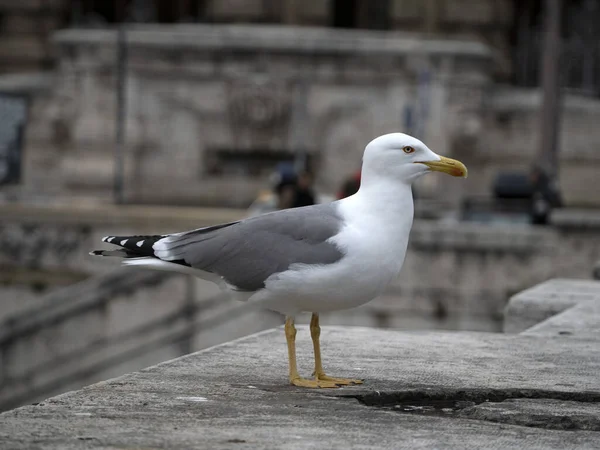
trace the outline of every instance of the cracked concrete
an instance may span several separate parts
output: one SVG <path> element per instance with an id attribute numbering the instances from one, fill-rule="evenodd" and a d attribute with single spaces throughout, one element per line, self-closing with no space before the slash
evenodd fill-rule
<path id="1" fill-rule="evenodd" d="M 561 333 L 568 324 L 553 325 L 551 321 L 563 314 L 574 314 L 573 320 L 584 326 L 600 322 L 593 298 L 576 303 L 535 330 L 517 334 L 434 332 L 405 332 L 367 328 L 323 327 L 322 338 L 325 368 L 331 375 L 365 378 L 365 385 L 332 390 L 306 390 L 287 385 L 286 343 L 281 329 L 271 330 L 171 361 L 0 415 L 0 441 L 2 448 L 18 449 L 141 448 L 198 449 L 413 448 L 538 448 L 542 449 L 599 448 L 600 362 L 597 333 L 576 327 L 568 334 Z M 308 329 L 299 326 L 298 339 L 299 365 L 306 376 L 312 369 L 312 354 Z M 600 290 L 600 283 L 588 287 Z"/>
<path id="2" fill-rule="evenodd" d="M 565 401 L 550 399 L 508 399 L 500 403 L 488 402 L 461 410 L 457 415 L 460 417 L 533 427 L 562 430 L 585 430 L 600 431 L 600 403 L 594 402 Z"/>
<path id="3" fill-rule="evenodd" d="M 561 430 L 583 430 L 600 431 L 600 393 L 588 392 L 577 393 L 532 389 L 463 389 L 454 391 L 444 389 L 440 390 L 423 390 L 373 394 L 355 396 L 359 401 L 366 405 L 387 408 L 400 413 L 447 417 L 458 417 L 532 427 Z"/>

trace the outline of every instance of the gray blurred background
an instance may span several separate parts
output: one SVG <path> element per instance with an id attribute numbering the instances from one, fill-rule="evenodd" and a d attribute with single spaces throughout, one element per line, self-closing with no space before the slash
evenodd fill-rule
<path id="1" fill-rule="evenodd" d="M 252 309 L 222 297 L 213 285 L 181 275 L 121 269 L 115 262 L 87 256 L 105 234 L 152 234 L 185 230 L 278 209 L 340 198 L 357 190 L 363 146 L 380 134 L 401 130 L 418 137 L 437 153 L 462 160 L 470 170 L 467 181 L 431 174 L 415 186 L 416 218 L 403 274 L 381 298 L 360 308 L 323 316 L 322 323 L 418 329 L 502 330 L 502 310 L 511 295 L 550 277 L 590 278 L 600 254 L 600 48 L 600 0 L 570 0 L 0 0 L 0 409 L 6 409 L 281 324 L 281 315 Z"/>

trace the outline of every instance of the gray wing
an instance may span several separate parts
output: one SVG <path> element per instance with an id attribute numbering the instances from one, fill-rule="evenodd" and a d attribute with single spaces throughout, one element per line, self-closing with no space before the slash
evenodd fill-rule
<path id="1" fill-rule="evenodd" d="M 338 213 L 335 203 L 284 210 L 255 217 L 234 223 L 167 236 L 154 244 L 155 255 L 161 259 L 173 261 L 179 260 L 195 268 L 220 275 L 230 284 L 241 290 L 253 291 L 262 288 L 266 279 L 273 274 L 287 270 L 291 264 L 298 263 L 313 264 L 331 264 L 341 259 L 343 254 L 338 247 L 326 240 L 339 233 L 342 226 L 342 220 Z"/>

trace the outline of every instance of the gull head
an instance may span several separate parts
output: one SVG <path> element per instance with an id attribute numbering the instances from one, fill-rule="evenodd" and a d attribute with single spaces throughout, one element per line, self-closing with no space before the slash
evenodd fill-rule
<path id="1" fill-rule="evenodd" d="M 467 169 L 464 164 L 459 161 L 441 156 L 432 151 L 421 141 L 411 136 L 401 133 L 390 133 L 376 138 L 366 146 L 363 158 L 363 178 L 371 176 L 378 178 L 392 179 L 404 182 L 411 183 L 424 174 L 433 171 L 442 172 L 457 177 L 467 178 Z"/>

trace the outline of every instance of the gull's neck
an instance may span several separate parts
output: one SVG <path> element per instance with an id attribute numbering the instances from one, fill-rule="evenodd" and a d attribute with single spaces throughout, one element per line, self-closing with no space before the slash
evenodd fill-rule
<path id="1" fill-rule="evenodd" d="M 356 273 L 367 273 L 367 279 L 372 280 L 377 279 L 382 289 L 400 272 L 406 253 L 414 211 L 411 186 L 405 183 L 400 183 L 395 180 L 390 181 L 370 179 L 368 183 L 363 182 L 358 192 L 352 196 L 340 201 L 339 208 L 346 224 L 345 228 L 336 238 L 341 247 L 347 249 L 348 254 L 352 253 L 358 256 L 359 261 L 355 267 Z M 368 267 L 379 267 L 376 273 L 369 272 Z"/>
<path id="2" fill-rule="evenodd" d="M 363 222 L 369 222 L 376 221 L 391 232 L 409 231 L 412 225 L 414 208 L 411 185 L 398 180 L 382 179 L 370 179 L 362 181 L 359 191 L 354 195 L 343 200 L 348 202 L 359 214 L 353 219 Z"/>

